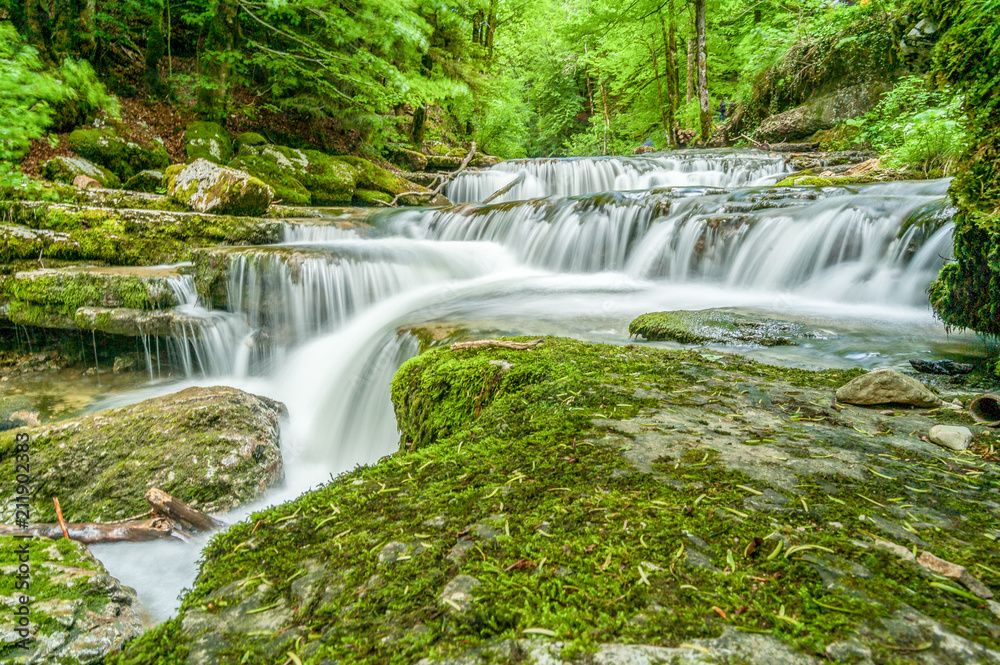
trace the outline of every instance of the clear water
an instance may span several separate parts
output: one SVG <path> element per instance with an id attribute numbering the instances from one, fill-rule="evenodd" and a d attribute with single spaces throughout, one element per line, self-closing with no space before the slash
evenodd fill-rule
<path id="1" fill-rule="evenodd" d="M 189 385 L 228 385 L 283 401 L 290 411 L 281 436 L 286 475 L 284 484 L 256 503 L 221 517 L 233 523 L 260 507 L 288 500 L 357 464 L 371 463 L 395 450 L 398 438 L 389 398 L 389 382 L 399 365 L 417 352 L 417 342 L 396 332 L 400 326 L 449 321 L 478 334 L 554 334 L 616 344 L 628 343 L 627 323 L 638 314 L 657 310 L 731 308 L 799 321 L 822 334 L 795 347 L 742 350 L 754 358 L 806 367 L 903 366 L 910 356 L 972 358 L 982 353 L 976 337 L 947 335 L 926 304 L 926 289 L 951 253 L 951 224 L 946 221 L 946 180 L 827 190 L 770 187 L 785 169 L 780 159 L 727 152 L 576 160 L 517 160 L 455 180 L 448 196 L 464 203 L 448 209 L 412 209 L 372 217 L 376 229 L 362 233 L 326 226 L 290 225 L 286 244 L 232 253 L 229 260 L 228 311 L 210 310 L 198 301 L 189 277 L 174 284 L 186 322 L 177 328 L 168 354 L 189 376 L 183 383 L 158 381 L 95 406 L 100 409 L 173 392 Z M 202 541 L 104 545 L 93 548 L 113 574 L 137 589 L 152 621 L 165 619 L 176 609 L 178 593 L 193 581 Z M 517 178 L 521 181 L 492 205 L 479 203 Z M 938 218 L 936 225 L 910 223 Z"/>

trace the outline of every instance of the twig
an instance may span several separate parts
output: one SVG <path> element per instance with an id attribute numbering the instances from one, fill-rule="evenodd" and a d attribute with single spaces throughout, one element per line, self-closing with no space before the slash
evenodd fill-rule
<path id="1" fill-rule="evenodd" d="M 756 149 L 763 150 L 770 150 L 770 145 L 765 142 L 760 142 L 746 135 L 741 133 L 740 137 L 745 139 L 749 141 L 753 144 Z"/>
<path id="2" fill-rule="evenodd" d="M 519 175 L 510 183 L 485 199 L 482 203 L 483 205 L 488 204 L 503 195 L 507 193 L 524 180 L 527 171 L 521 171 Z"/>
<path id="3" fill-rule="evenodd" d="M 469 152 L 463 160 L 457 170 L 450 174 L 440 174 L 441 182 L 433 190 L 425 191 L 416 191 L 404 192 L 396 195 L 390 203 L 377 202 L 388 207 L 398 207 L 397 203 L 400 198 L 406 196 L 428 196 L 433 197 L 438 195 L 445 185 L 454 177 L 466 169 L 468 165 L 471 161 L 476 151 L 477 143 L 473 141 Z"/>
<path id="4" fill-rule="evenodd" d="M 63 517 L 60 504 L 58 498 L 53 497 L 56 515 L 64 537 L 65 539 L 69 540 L 70 538 L 67 528 L 66 523 Z"/>
<path id="5" fill-rule="evenodd" d="M 473 348 L 499 347 L 517 350 L 525 350 L 533 348 L 544 342 L 543 338 L 527 343 L 521 343 L 504 340 L 487 340 L 458 342 L 450 346 L 451 350 L 457 350 Z"/>

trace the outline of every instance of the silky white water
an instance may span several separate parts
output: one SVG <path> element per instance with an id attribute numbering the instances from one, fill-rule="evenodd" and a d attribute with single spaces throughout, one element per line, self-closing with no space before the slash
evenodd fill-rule
<path id="1" fill-rule="evenodd" d="M 615 344 L 628 343 L 629 320 L 648 311 L 726 307 L 799 321 L 820 333 L 796 347 L 741 350 L 756 358 L 808 367 L 903 365 L 910 356 L 963 358 L 979 354 L 978 342 L 970 336 L 947 336 L 926 305 L 926 289 L 952 252 L 946 181 L 886 184 L 852 189 L 775 188 L 767 185 L 784 171 L 781 159 L 728 152 L 579 160 L 517 160 L 455 180 L 448 195 L 465 204 L 445 209 L 413 209 L 378 215 L 374 227 L 344 230 L 326 225 L 290 224 L 284 244 L 233 251 L 228 258 L 225 309 L 209 309 L 199 300 L 190 276 L 175 281 L 186 323 L 174 332 L 168 359 L 188 377 L 182 382 L 160 381 L 97 405 L 98 409 L 174 392 L 190 385 L 228 385 L 283 401 L 290 411 L 282 432 L 285 483 L 258 502 L 221 517 L 230 522 L 245 518 L 253 509 L 288 500 L 357 464 L 371 463 L 396 450 L 397 438 L 388 386 L 399 365 L 419 350 L 414 337 L 396 333 L 402 326 L 451 321 L 477 335 L 556 334 Z M 193 581 L 202 541 L 96 546 L 94 552 L 123 583 L 136 587 L 152 619 L 163 620 L 175 610 L 178 593 Z M 522 179 L 494 204 L 478 204 L 517 178 Z"/>

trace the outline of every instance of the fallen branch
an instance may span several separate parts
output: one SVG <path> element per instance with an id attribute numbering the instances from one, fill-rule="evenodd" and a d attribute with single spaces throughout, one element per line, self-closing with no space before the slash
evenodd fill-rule
<path id="1" fill-rule="evenodd" d="M 448 175 L 440 174 L 441 181 L 433 190 L 425 191 L 416 191 L 404 192 L 396 195 L 390 203 L 385 203 L 381 201 L 376 202 L 388 207 L 398 207 L 397 203 L 399 199 L 405 196 L 417 196 L 419 197 L 428 196 L 432 198 L 438 195 L 446 184 L 453 178 L 465 170 L 475 154 L 477 145 L 475 141 L 473 141 L 469 152 L 463 160 L 457 170 Z"/>
<path id="2" fill-rule="evenodd" d="M 510 183 L 485 199 L 482 203 L 483 205 L 488 204 L 503 195 L 507 193 L 524 180 L 526 173 L 525 171 L 521 171 L 519 175 Z"/>
<path id="3" fill-rule="evenodd" d="M 518 350 L 525 350 L 533 348 L 544 342 L 543 338 L 527 343 L 521 343 L 504 340 L 486 340 L 458 342 L 450 346 L 451 350 L 457 350 L 473 348 L 478 348 L 497 347 Z"/>
<path id="4" fill-rule="evenodd" d="M 758 141 L 746 135 L 741 133 L 740 137 L 745 139 L 749 141 L 753 144 L 756 149 L 763 150 L 770 150 L 770 145 L 767 143 Z"/>
<path id="5" fill-rule="evenodd" d="M 66 529 L 66 537 L 85 544 L 120 542 L 141 542 L 174 536 L 175 529 L 171 521 L 162 517 L 156 517 L 149 520 L 118 524 L 84 523 L 61 524 L 57 523 L 30 525 L 23 529 L 10 525 L 0 524 L 0 536 L 37 536 L 55 539 L 64 537 L 63 529 Z"/>
<path id="6" fill-rule="evenodd" d="M 225 524 L 192 507 L 180 500 L 157 488 L 152 488 L 145 494 L 145 498 L 151 507 L 153 511 L 195 531 L 213 531 L 221 528 Z"/>
<path id="7" fill-rule="evenodd" d="M 139 542 L 174 536 L 184 538 L 191 537 L 181 527 L 187 528 L 194 532 L 216 530 L 226 525 L 157 488 L 151 488 L 144 497 L 151 507 L 150 511 L 142 515 L 106 523 L 80 523 L 66 524 L 57 498 L 53 498 L 58 522 L 34 524 L 22 529 L 12 525 L 0 524 L 0 535 L 29 536 L 39 536 L 54 539 L 64 538 L 71 539 L 87 544 L 119 542 Z"/>

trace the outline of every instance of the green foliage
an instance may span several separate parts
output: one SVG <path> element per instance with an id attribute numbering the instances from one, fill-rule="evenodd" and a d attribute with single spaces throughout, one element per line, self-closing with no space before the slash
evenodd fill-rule
<path id="1" fill-rule="evenodd" d="M 910 76 L 901 78 L 894 89 L 885 94 L 877 106 L 862 117 L 844 121 L 845 130 L 839 133 L 846 138 L 832 141 L 830 147 L 839 149 L 854 148 L 868 148 L 884 154 L 883 164 L 890 167 L 910 167 L 922 169 L 925 173 L 933 168 L 940 168 L 946 173 L 952 170 L 966 147 L 967 141 L 964 128 L 961 97 L 947 90 L 932 91 L 920 77 Z"/>
<path id="2" fill-rule="evenodd" d="M 68 59 L 55 71 L 45 67 L 36 49 L 23 43 L 18 34 L 9 23 L 3 21 L 0 25 L 0 116 L 5 120 L 0 125 L 0 162 L 11 162 L 25 155 L 32 139 L 40 138 L 53 122 L 56 107 L 72 101 L 85 108 L 101 108 L 114 112 L 118 109 L 116 100 L 108 94 L 87 62 Z"/>
<path id="3" fill-rule="evenodd" d="M 520 81 L 502 75 L 490 81 L 484 108 L 475 116 L 476 138 L 483 151 L 506 159 L 525 157 L 530 137 L 528 122 L 531 111 L 527 101 L 521 93 L 522 85 Z"/>

